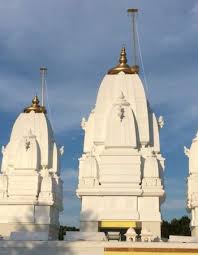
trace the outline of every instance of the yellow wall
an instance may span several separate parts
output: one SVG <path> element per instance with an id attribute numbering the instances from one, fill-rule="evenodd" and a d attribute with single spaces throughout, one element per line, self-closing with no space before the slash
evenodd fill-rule
<path id="1" fill-rule="evenodd" d="M 189 254 L 196 255 L 196 254 L 198 255 L 198 249 L 174 248 L 105 248 L 104 255 L 171 255 L 191 255 Z"/>
<path id="2" fill-rule="evenodd" d="M 194 252 L 165 252 L 161 251 L 160 253 L 160 251 L 156 252 L 152 251 L 154 252 L 146 252 L 130 251 L 106 251 L 105 250 L 104 255 L 160 255 L 158 254 L 163 255 L 188 255 L 186 254 L 191 255 L 189 254 L 195 255 L 197 254 L 198 255 L 198 251 Z"/>

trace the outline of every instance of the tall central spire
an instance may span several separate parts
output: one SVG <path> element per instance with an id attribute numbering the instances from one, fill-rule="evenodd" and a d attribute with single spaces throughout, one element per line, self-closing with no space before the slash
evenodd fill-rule
<path id="1" fill-rule="evenodd" d="M 163 177 L 164 165 L 164 159 L 160 153 L 159 127 L 159 123 L 155 114 L 150 108 L 146 96 L 143 85 L 139 76 L 132 67 L 127 64 L 126 50 L 122 47 L 118 65 L 109 71 L 103 80 L 100 86 L 95 106 L 91 112 L 87 121 L 83 118 L 82 123 L 82 127 L 85 131 L 84 147 L 82 156 L 79 160 L 79 182 L 76 192 L 81 201 L 80 230 L 93 232 L 102 231 L 111 231 L 111 229 L 119 229 L 122 231 L 127 228 L 132 227 L 142 230 L 148 229 L 156 239 L 161 237 L 161 218 L 160 207 L 164 199 Z"/>

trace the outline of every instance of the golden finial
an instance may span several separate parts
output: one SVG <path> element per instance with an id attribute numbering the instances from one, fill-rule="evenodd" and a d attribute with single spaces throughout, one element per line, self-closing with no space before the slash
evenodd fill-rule
<path id="1" fill-rule="evenodd" d="M 39 106 L 39 100 L 37 95 L 33 98 L 32 102 L 32 106 L 36 108 L 37 107 Z"/>
<path id="2" fill-rule="evenodd" d="M 135 70 L 128 65 L 127 62 L 126 51 L 124 47 L 121 50 L 120 56 L 119 63 L 116 67 L 113 68 L 108 71 L 108 74 L 117 74 L 122 71 L 123 72 L 127 74 L 133 74 L 137 73 L 136 70 Z"/>
<path id="3" fill-rule="evenodd" d="M 121 65 L 125 65 L 127 62 L 126 51 L 124 47 L 121 49 L 120 57 L 119 61 Z"/>
<path id="4" fill-rule="evenodd" d="M 40 106 L 39 104 L 39 100 L 37 96 L 37 95 L 33 98 L 32 103 L 32 105 L 24 109 L 24 113 L 31 113 L 29 112 L 34 111 L 36 113 L 46 113 L 46 110 L 44 106 Z"/>

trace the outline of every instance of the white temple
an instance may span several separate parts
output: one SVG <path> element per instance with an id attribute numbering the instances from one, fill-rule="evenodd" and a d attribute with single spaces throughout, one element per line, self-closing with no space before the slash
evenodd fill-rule
<path id="1" fill-rule="evenodd" d="M 193 141 L 190 149 L 185 148 L 185 153 L 189 158 L 188 197 L 188 208 L 192 213 L 191 228 L 193 236 L 178 236 L 170 235 L 168 240 L 161 239 L 161 216 L 160 207 L 165 197 L 163 185 L 164 159 L 160 152 L 159 129 L 165 124 L 162 117 L 157 118 L 151 109 L 146 97 L 143 85 L 138 74 L 139 70 L 137 66 L 130 67 L 127 63 L 125 48 L 121 50 L 120 62 L 116 67 L 111 69 L 104 78 L 100 86 L 95 107 L 91 112 L 88 120 L 82 119 L 82 127 L 85 131 L 84 148 L 83 154 L 79 161 L 79 182 L 76 192 L 82 203 L 80 215 L 80 231 L 67 231 L 63 241 L 50 241 L 58 238 L 59 222 L 59 214 L 62 209 L 62 181 L 60 177 L 60 168 L 59 159 L 64 150 L 57 147 L 43 101 L 41 107 L 36 96 L 32 101 L 32 105 L 24 109 L 15 122 L 11 133 L 10 140 L 6 147 L 2 147 L 3 156 L 0 177 L 0 255 L 28 255 L 32 254 L 37 255 L 60 255 L 64 254 L 71 255 L 115 255 L 170 254 L 198 254 L 198 133 Z"/>
<path id="2" fill-rule="evenodd" d="M 59 212 L 62 211 L 62 182 L 60 178 L 60 170 L 59 161 L 60 153 L 55 142 L 52 129 L 46 114 L 45 107 L 39 105 L 39 101 L 36 96 L 32 102 L 31 106 L 26 108 L 19 116 L 14 124 L 11 134 L 9 142 L 6 147 L 2 147 L 2 151 L 3 155 L 0 178 L 0 235 L 5 236 L 9 236 L 11 232 L 24 231 L 43 231 L 48 232 L 50 238 L 57 238 L 59 227 Z"/>
<path id="3" fill-rule="evenodd" d="M 198 237 L 198 133 L 197 133 L 195 138 L 192 140 L 192 144 L 189 150 L 185 147 L 184 146 L 185 152 L 185 153 L 189 158 L 189 176 L 187 180 L 187 207 L 188 209 L 191 213 L 191 235 L 194 236 Z"/>
<path id="4" fill-rule="evenodd" d="M 82 123 L 82 127 L 85 131 L 84 148 L 83 154 L 80 159 L 79 170 L 79 184 L 76 192 L 82 203 L 80 217 L 80 227 L 81 231 L 99 231 L 107 229 L 125 229 L 131 227 L 139 229 L 147 229 L 152 232 L 154 236 L 159 238 L 161 235 L 161 220 L 160 206 L 164 199 L 163 179 L 164 163 L 164 159 L 160 152 L 159 128 L 163 126 L 163 119 L 162 117 L 157 120 L 156 116 L 150 107 L 146 97 L 143 85 L 139 76 L 137 66 L 130 67 L 127 64 L 125 49 L 121 49 L 120 64 L 109 71 L 105 76 L 100 86 L 95 107 L 91 112 L 87 121 L 83 118 Z"/>

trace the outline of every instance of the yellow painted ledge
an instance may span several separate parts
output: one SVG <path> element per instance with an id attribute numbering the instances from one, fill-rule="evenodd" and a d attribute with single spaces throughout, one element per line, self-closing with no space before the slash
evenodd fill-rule
<path id="1" fill-rule="evenodd" d="M 191 254 L 195 255 L 196 254 L 198 255 L 198 249 L 189 249 L 183 248 L 185 249 L 179 248 L 105 248 L 104 255 L 143 255 L 157 255 L 161 254 L 166 255 L 172 254 L 173 255 L 184 255 Z"/>
<path id="2" fill-rule="evenodd" d="M 147 254 L 152 255 L 157 255 L 161 254 L 166 255 L 170 255 L 170 252 L 165 252 L 161 251 L 157 252 L 140 252 L 136 251 L 136 252 L 129 251 L 127 252 L 105 252 L 104 255 L 149 255 Z M 192 255 L 198 254 L 198 251 L 194 252 L 171 252 L 171 254 L 175 255 L 179 255 L 194 254 Z"/>
<path id="3" fill-rule="evenodd" d="M 99 225 L 100 225 L 101 228 L 127 228 L 131 227 L 136 228 L 138 226 L 138 222 L 134 221 L 112 221 L 105 220 L 101 221 Z"/>

